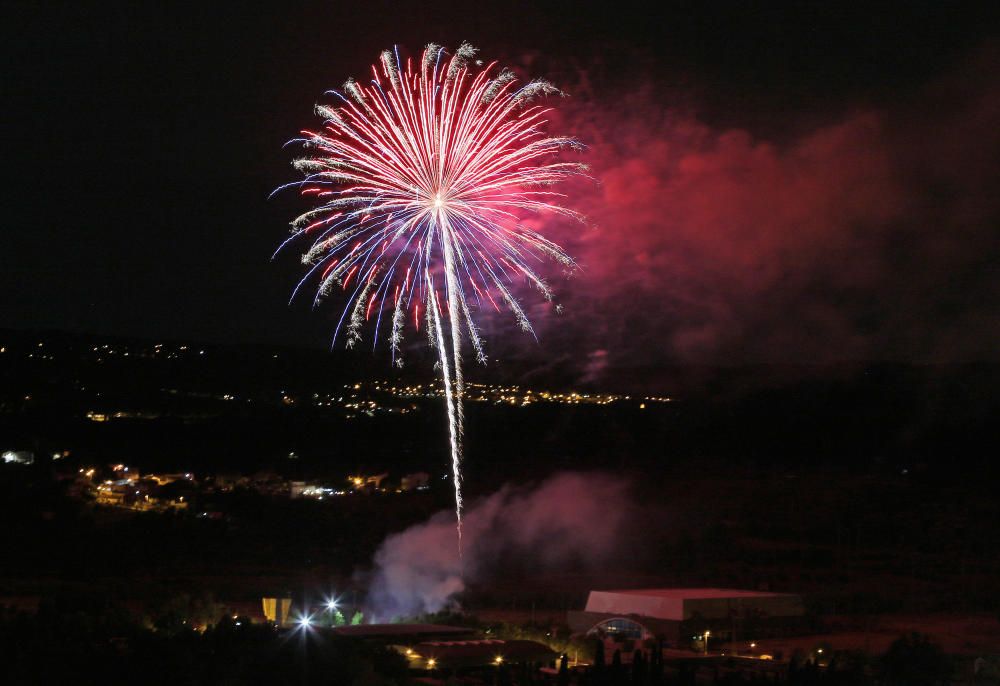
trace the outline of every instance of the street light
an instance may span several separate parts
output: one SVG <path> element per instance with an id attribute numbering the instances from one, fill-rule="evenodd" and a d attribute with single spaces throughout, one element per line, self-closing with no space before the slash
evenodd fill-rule
<path id="1" fill-rule="evenodd" d="M 312 615 L 303 614 L 299 616 L 296 620 L 297 627 L 300 631 L 307 632 L 311 630 L 313 626 L 313 619 Z"/>
<path id="2" fill-rule="evenodd" d="M 704 643 L 704 654 L 707 655 L 708 653 L 708 644 L 710 635 L 710 631 L 706 630 L 703 637 Z"/>

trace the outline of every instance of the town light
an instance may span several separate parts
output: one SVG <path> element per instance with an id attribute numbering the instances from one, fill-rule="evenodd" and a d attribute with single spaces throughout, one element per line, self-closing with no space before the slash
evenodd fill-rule
<path id="1" fill-rule="evenodd" d="M 431 669 L 433 669 L 436 665 L 436 660 L 432 658 L 427 660 L 427 667 Z"/>

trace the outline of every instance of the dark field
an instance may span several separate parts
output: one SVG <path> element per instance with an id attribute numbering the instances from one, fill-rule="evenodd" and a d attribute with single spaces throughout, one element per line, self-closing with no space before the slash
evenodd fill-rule
<path id="1" fill-rule="evenodd" d="M 468 405 L 466 482 L 469 505 L 507 484 L 530 484 L 567 470 L 627 480 L 627 495 L 610 497 L 605 506 L 628 513 L 613 557 L 601 564 L 540 568 L 529 555 L 499 557 L 457 598 L 463 610 L 486 622 L 558 627 L 593 587 L 713 586 L 788 591 L 804 595 L 812 635 L 769 647 L 789 653 L 820 640 L 840 650 L 884 651 L 895 636 L 913 630 L 929 635 L 956 656 L 1000 650 L 996 615 L 1000 608 L 1000 503 L 995 496 L 996 367 L 845 366 L 824 368 L 763 367 L 678 372 L 676 386 L 654 394 L 672 402 L 643 401 L 655 392 L 638 386 L 613 389 L 623 396 L 608 404 L 472 402 Z M 34 465 L 0 464 L 0 546 L 9 552 L 0 571 L 0 604 L 31 612 L 82 606 L 91 614 L 113 611 L 151 627 L 184 615 L 207 622 L 214 616 L 258 611 L 261 596 L 287 594 L 305 604 L 334 588 L 351 608 L 364 609 L 373 556 L 384 538 L 452 507 L 441 402 L 429 390 L 407 397 L 386 390 L 422 381 L 408 376 L 375 382 L 340 357 L 300 351 L 187 346 L 189 356 L 163 359 L 136 351 L 153 350 L 153 343 L 8 335 L 0 361 L 0 448 L 35 452 Z M 72 484 L 78 470 L 121 462 L 142 473 L 191 471 L 195 476 L 185 511 L 146 512 L 102 506 Z M 218 475 L 268 475 L 279 484 L 298 479 L 346 489 L 347 475 L 388 472 L 386 492 L 355 493 L 318 500 L 245 487 L 214 488 Z M 418 471 L 430 473 L 428 490 L 395 493 L 401 475 Z M 116 356 L 93 352 L 104 345 L 118 346 Z M 597 392 L 569 386 L 551 391 Z"/>

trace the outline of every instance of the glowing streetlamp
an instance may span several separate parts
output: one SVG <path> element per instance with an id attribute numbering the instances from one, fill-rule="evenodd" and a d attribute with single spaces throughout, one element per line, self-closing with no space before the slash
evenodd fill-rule
<path id="1" fill-rule="evenodd" d="M 304 614 L 299 616 L 296 620 L 297 629 L 303 632 L 306 632 L 312 629 L 313 625 L 313 619 L 312 615 L 306 615 Z"/>

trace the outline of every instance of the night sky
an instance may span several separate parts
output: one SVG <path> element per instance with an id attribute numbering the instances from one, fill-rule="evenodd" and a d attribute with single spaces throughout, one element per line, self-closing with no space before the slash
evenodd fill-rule
<path id="1" fill-rule="evenodd" d="M 515 333 L 506 320 L 485 321 L 489 353 L 572 365 L 592 381 L 617 367 L 674 363 L 996 360 L 1000 344 L 1000 43 L 997 16 L 943 3 L 909 3 L 848 13 L 837 3 L 667 3 L 655 15 L 620 3 L 398 3 L 92 3 L 4 2 L 3 157 L 3 245 L 0 251 L 0 327 L 213 341 L 326 346 L 339 310 L 333 304 L 311 314 L 307 302 L 286 305 L 301 266 L 294 254 L 268 261 L 301 205 L 294 195 L 267 201 L 271 189 L 296 177 L 283 143 L 314 121 L 311 106 L 350 75 L 364 75 L 381 50 L 396 43 L 416 55 L 429 40 L 453 47 L 466 40 L 529 77 L 548 77 L 570 92 L 551 128 L 587 142 L 596 183 L 571 186 L 569 204 L 587 214 L 591 228 L 541 227 L 566 244 L 585 268 L 571 280 L 551 279 L 566 312 L 559 316 L 533 306 L 540 343 Z"/>

